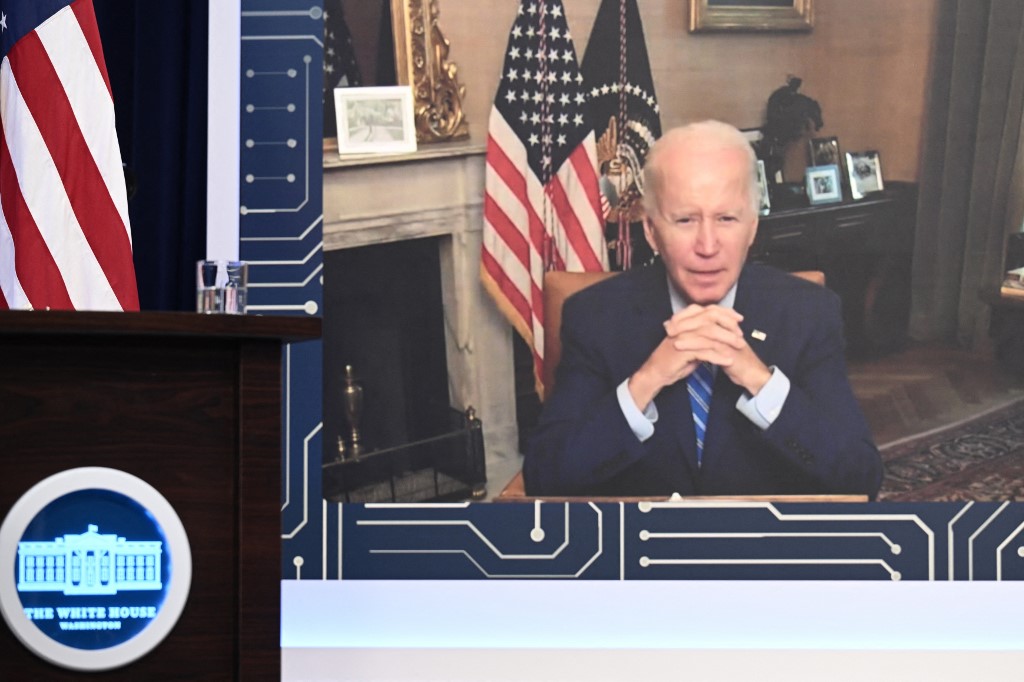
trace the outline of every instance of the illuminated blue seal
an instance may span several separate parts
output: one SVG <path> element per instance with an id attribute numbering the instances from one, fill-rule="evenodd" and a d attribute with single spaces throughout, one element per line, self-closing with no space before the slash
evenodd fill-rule
<path id="1" fill-rule="evenodd" d="M 182 523 L 166 499 L 144 480 L 118 470 L 92 467 L 70 470 L 51 476 L 30 489 L 11 509 L 0 528 L 0 611 L 16 636 L 34 653 L 60 666 L 82 670 L 102 670 L 121 666 L 148 653 L 166 637 L 184 609 L 191 581 L 191 551 Z"/>

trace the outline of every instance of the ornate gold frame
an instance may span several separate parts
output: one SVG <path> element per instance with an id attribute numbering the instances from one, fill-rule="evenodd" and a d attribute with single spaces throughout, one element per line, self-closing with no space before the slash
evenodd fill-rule
<path id="1" fill-rule="evenodd" d="M 752 0 L 742 5 L 718 5 L 708 0 L 690 0 L 690 21 L 689 28 L 691 32 L 732 31 L 810 31 L 813 27 L 813 0 L 792 0 L 791 5 L 783 7 L 767 4 Z"/>
<path id="2" fill-rule="evenodd" d="M 413 90 L 417 140 L 424 143 L 457 139 L 467 137 L 469 133 L 462 106 L 465 87 L 458 82 L 456 65 L 448 61 L 450 44 L 439 28 L 440 0 L 391 0 L 392 20 L 398 84 L 412 86 Z"/>

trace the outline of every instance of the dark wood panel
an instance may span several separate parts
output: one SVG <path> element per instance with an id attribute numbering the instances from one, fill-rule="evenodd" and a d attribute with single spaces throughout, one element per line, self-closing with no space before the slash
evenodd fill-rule
<path id="1" fill-rule="evenodd" d="M 280 539 L 281 451 L 281 373 L 279 365 L 280 350 L 268 344 L 246 343 L 240 349 L 242 370 L 239 385 L 239 440 L 244 457 L 239 460 L 238 483 L 238 555 L 235 580 L 238 587 L 238 642 L 241 656 L 238 662 L 239 679 L 278 679 L 280 672 L 280 589 L 281 543 Z"/>

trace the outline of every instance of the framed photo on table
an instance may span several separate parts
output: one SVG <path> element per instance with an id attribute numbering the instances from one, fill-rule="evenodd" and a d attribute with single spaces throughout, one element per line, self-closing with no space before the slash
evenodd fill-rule
<path id="1" fill-rule="evenodd" d="M 759 192 L 759 215 L 767 215 L 770 213 L 771 205 L 767 178 L 764 161 L 758 158 L 757 163 L 757 177 Z"/>
<path id="2" fill-rule="evenodd" d="M 417 149 L 412 91 L 410 86 L 381 86 L 360 88 L 350 87 L 334 89 L 335 111 L 337 120 L 338 150 L 340 155 L 413 152 Z"/>
<path id="3" fill-rule="evenodd" d="M 833 165 L 842 166 L 838 137 L 827 137 L 825 138 L 813 138 L 809 140 L 810 158 L 810 166 L 816 166 Z"/>
<path id="4" fill-rule="evenodd" d="M 811 205 L 838 202 L 842 200 L 842 191 L 841 178 L 838 166 L 834 164 L 819 166 L 811 166 L 806 169 L 805 176 L 806 192 Z"/>
<path id="5" fill-rule="evenodd" d="M 757 150 L 764 137 L 764 133 L 762 128 L 745 128 L 740 130 L 741 134 L 748 140 L 753 147 Z"/>
<path id="6" fill-rule="evenodd" d="M 872 150 L 867 151 L 847 153 L 846 158 L 847 169 L 850 183 L 851 197 L 855 199 L 860 199 L 873 192 L 883 191 L 884 187 L 880 165 L 879 152 Z"/>

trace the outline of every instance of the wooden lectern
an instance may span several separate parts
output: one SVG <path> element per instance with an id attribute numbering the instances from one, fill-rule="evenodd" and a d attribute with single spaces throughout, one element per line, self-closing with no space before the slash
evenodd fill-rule
<path id="1" fill-rule="evenodd" d="M 52 474 L 82 466 L 112 467 L 135 475 L 156 488 L 174 507 L 188 534 L 194 567 L 187 604 L 175 628 L 155 650 L 125 667 L 101 674 L 105 680 L 277 680 L 280 676 L 280 484 L 281 467 L 282 343 L 319 338 L 320 318 L 202 315 L 187 313 L 101 313 L 58 311 L 0 311 L 0 517 L 4 515 L 26 490 Z M 55 667 L 26 649 L 0 620 L 0 660 L 4 679 L 79 680 L 94 675 Z"/>

